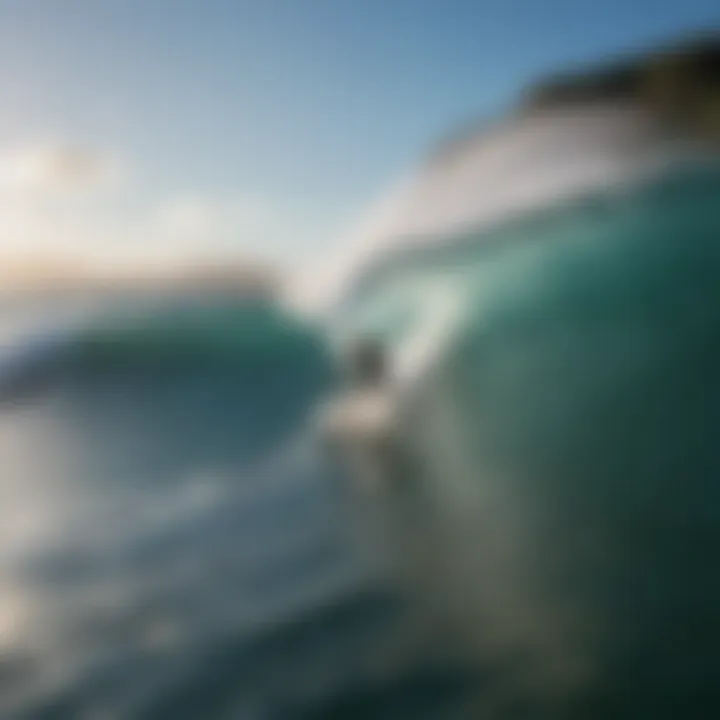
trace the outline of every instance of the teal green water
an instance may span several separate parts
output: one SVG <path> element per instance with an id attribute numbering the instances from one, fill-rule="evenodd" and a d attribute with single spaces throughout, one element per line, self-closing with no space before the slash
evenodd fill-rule
<path id="1" fill-rule="evenodd" d="M 134 719 L 320 718 L 324 717 L 437 718 L 453 712 L 467 691 L 467 675 L 440 658 L 407 623 L 409 599 L 393 578 L 386 549 L 365 531 L 342 468 L 324 455 L 310 428 L 309 413 L 333 386 L 334 374 L 323 335 L 268 305 L 176 298 L 165 306 L 131 303 L 102 310 L 65 336 L 40 337 L 13 356 L 7 342 L 0 374 L 0 587 L 0 717 L 25 720 L 112 717 Z"/>
<path id="2" fill-rule="evenodd" d="M 526 717 L 706 717 L 718 707 L 720 575 L 713 562 L 720 545 L 720 454 L 717 448 L 720 399 L 720 178 L 713 170 L 673 176 L 630 193 L 554 208 L 452 246 L 399 262 L 403 273 L 452 278 L 465 310 L 439 360 L 418 391 L 405 428 L 408 446 L 421 459 L 417 490 L 431 509 L 427 555 L 441 541 L 440 561 L 428 561 L 440 602 L 459 618 L 478 664 L 503 671 L 502 697 L 524 699 L 532 709 Z"/>
<path id="3" fill-rule="evenodd" d="M 336 389 L 339 373 L 326 332 L 263 304 L 172 302 L 164 309 L 105 312 L 66 342 L 41 343 L 3 378 L 0 412 L 1 510 L 0 575 L 7 592 L 0 604 L 0 630 L 8 616 L 15 633 L 2 649 L 0 709 L 10 718 L 75 718 L 112 711 L 122 718 L 544 718 L 647 718 L 714 717 L 720 707 L 718 524 L 720 457 L 715 438 L 720 412 L 720 178 L 709 171 L 674 176 L 632 191 L 569 203 L 402 258 L 377 271 L 347 310 L 341 330 L 380 334 L 394 353 L 423 335 L 439 299 L 453 299 L 446 335 L 431 337 L 436 352 L 404 408 L 400 439 L 405 477 L 375 504 L 394 525 L 385 545 L 367 534 L 366 507 L 348 493 L 347 473 L 324 453 L 308 421 L 318 402 Z M 426 638 L 408 619 L 419 611 L 423 631 L 438 623 Z"/>

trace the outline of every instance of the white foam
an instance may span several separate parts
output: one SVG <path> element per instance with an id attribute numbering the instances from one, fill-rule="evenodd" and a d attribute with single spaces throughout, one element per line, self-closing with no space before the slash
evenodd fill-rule
<path id="1" fill-rule="evenodd" d="M 406 245 L 411 248 L 437 242 L 469 227 L 480 229 L 516 213 L 555 202 L 574 194 L 609 188 L 623 187 L 655 171 L 677 155 L 677 149 L 664 142 L 646 115 L 631 107 L 599 105 L 586 107 L 569 112 L 556 110 L 511 121 L 488 134 L 480 134 L 430 160 L 419 174 L 405 181 L 379 205 L 369 222 L 336 249 L 291 284 L 287 297 L 292 306 L 302 311 L 324 313 L 335 304 L 371 264 Z"/>

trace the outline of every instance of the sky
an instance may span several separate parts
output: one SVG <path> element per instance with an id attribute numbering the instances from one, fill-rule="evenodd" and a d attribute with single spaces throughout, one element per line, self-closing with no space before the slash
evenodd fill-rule
<path id="1" fill-rule="evenodd" d="M 718 0 L 158 0 L 0 0 L 0 260 L 5 264 L 70 257 L 114 264 L 138 257 L 149 263 L 196 255 L 270 258 L 290 267 L 304 263 L 339 242 L 363 216 L 367 208 L 445 134 L 468 121 L 502 112 L 527 80 L 616 52 L 635 49 L 689 30 L 720 27 Z"/>

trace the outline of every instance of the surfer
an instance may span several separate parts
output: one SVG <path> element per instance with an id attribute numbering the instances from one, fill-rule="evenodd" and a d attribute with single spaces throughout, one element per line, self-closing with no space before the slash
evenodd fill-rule
<path id="1" fill-rule="evenodd" d="M 362 338 L 352 344 L 345 359 L 344 366 L 345 371 L 344 388 L 321 410 L 320 423 L 323 436 L 330 446 L 340 454 L 343 462 L 350 464 L 351 473 L 366 491 L 377 490 L 388 482 L 393 465 L 394 425 L 394 404 L 385 348 L 372 338 Z"/>

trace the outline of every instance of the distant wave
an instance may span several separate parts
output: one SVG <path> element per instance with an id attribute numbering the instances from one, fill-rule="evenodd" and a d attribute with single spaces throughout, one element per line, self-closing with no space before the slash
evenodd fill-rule
<path id="1" fill-rule="evenodd" d="M 81 376 L 86 373 L 188 369 L 219 370 L 232 367 L 237 372 L 254 370 L 266 374 L 279 372 L 290 364 L 302 374 L 307 371 L 317 380 L 330 371 L 320 338 L 307 327 L 293 324 L 274 307 L 265 303 L 241 302 L 218 304 L 176 301 L 160 307 L 127 304 L 119 310 L 104 308 L 93 312 L 76 308 L 63 312 L 17 313 L 5 320 L 5 330 L 0 326 L 0 399 L 15 399 L 63 376 Z"/>

